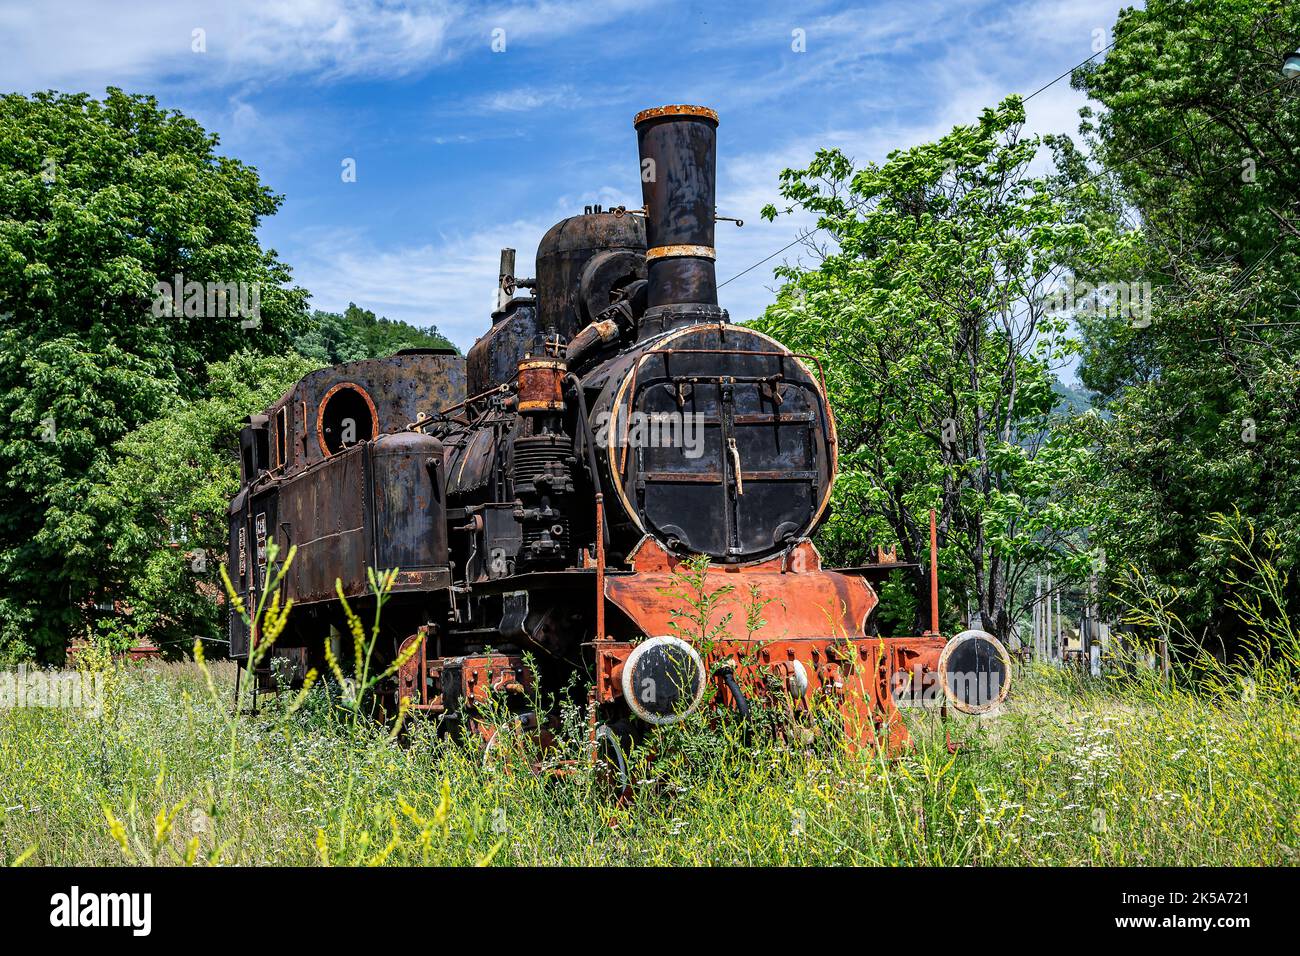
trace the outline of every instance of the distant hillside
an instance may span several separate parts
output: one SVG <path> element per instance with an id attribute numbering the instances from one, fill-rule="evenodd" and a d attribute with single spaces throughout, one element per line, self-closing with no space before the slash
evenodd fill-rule
<path id="1" fill-rule="evenodd" d="M 1078 415 L 1093 407 L 1091 396 L 1087 391 L 1073 388 L 1062 383 L 1057 379 L 1053 380 L 1053 390 L 1057 397 L 1057 402 L 1053 410 L 1055 414 L 1070 416 Z"/>
<path id="2" fill-rule="evenodd" d="M 333 365 L 365 358 L 383 357 L 407 348 L 456 348 L 434 325 L 424 330 L 404 322 L 376 316 L 374 312 L 351 303 L 343 314 L 315 310 L 311 328 L 294 341 L 295 348 L 302 355 L 328 365 Z"/>

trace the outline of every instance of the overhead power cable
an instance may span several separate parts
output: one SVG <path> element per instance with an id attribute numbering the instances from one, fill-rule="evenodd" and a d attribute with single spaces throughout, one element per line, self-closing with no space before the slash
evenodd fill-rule
<path id="1" fill-rule="evenodd" d="M 1217 114 L 1211 114 L 1205 120 L 1193 127 L 1174 134 L 1161 141 L 1109 165 L 1108 167 L 1080 182 L 1079 187 L 1090 184 L 1108 173 L 1168 144 L 1181 135 L 1189 135 L 1196 132 L 1225 115 L 1228 111 Z M 808 230 L 781 248 L 748 266 L 717 285 L 720 288 L 741 277 L 805 240 L 825 227 L 817 226 Z M 1026 102 L 1054 85 L 1114 46 L 1118 42 L 1117 38 L 1107 45 L 1024 98 L 1021 102 Z M 1284 77 L 1265 86 L 1250 96 L 1250 101 L 1292 82 Z M 858 210 L 866 200 L 860 200 L 850 206 L 850 210 Z"/>

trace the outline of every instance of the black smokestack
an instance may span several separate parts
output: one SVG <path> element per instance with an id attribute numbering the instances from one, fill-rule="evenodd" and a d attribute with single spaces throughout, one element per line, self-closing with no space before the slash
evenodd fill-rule
<path id="1" fill-rule="evenodd" d="M 714 243 L 715 225 L 717 112 L 703 106 L 673 105 L 642 111 L 635 118 L 641 164 L 642 189 L 646 212 L 648 298 L 642 334 L 692 322 L 725 320 L 726 312 L 718 308 Z"/>

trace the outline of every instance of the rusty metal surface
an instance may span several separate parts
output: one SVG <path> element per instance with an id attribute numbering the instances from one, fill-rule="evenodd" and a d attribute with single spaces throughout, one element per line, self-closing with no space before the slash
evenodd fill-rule
<path id="1" fill-rule="evenodd" d="M 590 420 L 607 422 L 605 441 L 597 450 L 610 509 L 615 551 L 627 552 L 643 534 L 652 534 L 677 551 L 703 553 L 723 562 L 740 563 L 766 557 L 816 529 L 827 509 L 837 454 L 834 422 L 821 382 L 799 357 L 755 330 L 723 324 L 692 325 L 634 346 L 583 374 L 585 388 L 602 387 L 590 410 Z M 657 415 L 690 416 L 702 444 L 701 455 L 689 458 L 680 447 L 631 447 L 631 421 Z"/>
<path id="2" fill-rule="evenodd" d="M 264 426 L 270 435 L 272 469 L 258 472 L 231 502 L 229 564 L 233 584 L 252 607 L 268 575 L 267 546 L 274 541 L 282 560 L 292 546 L 298 550 L 282 586 L 282 597 L 304 606 L 282 639 L 284 645 L 307 640 L 317 647 L 329 622 L 310 613 L 314 606 L 337 612 L 336 579 L 350 599 L 370 595 L 367 569 L 403 568 L 393 587 L 397 597 L 443 592 L 451 583 L 447 562 L 444 450 L 438 439 L 407 430 L 410 423 L 444 405 L 463 400 L 465 391 L 464 359 L 441 350 L 416 350 L 384 358 L 360 361 L 308 373 L 263 416 L 251 416 L 240 446 L 246 446 L 256 438 L 249 430 Z M 352 396 L 356 444 L 347 446 L 335 422 L 328 421 L 327 403 L 339 396 Z M 254 637 L 233 613 L 228 626 L 232 657 L 246 656 Z"/>
<path id="3" fill-rule="evenodd" d="M 710 577 L 717 585 L 735 585 L 734 600 L 716 608 L 710 624 L 716 624 L 728 613 L 742 619 L 753 588 L 759 600 L 771 601 L 763 608 L 763 639 L 811 637 L 863 637 L 867 618 L 878 602 L 874 591 L 863 579 L 822 570 L 819 557 L 810 541 L 803 541 L 789 553 L 756 564 L 711 570 Z M 630 558 L 634 574 L 608 576 L 605 580 L 605 596 L 631 619 L 647 636 L 670 634 L 684 602 L 676 595 L 681 583 L 676 571 L 683 560 L 669 553 L 652 539 L 646 538 Z"/>
<path id="4" fill-rule="evenodd" d="M 374 559 L 367 504 L 371 500 L 366 446 L 355 446 L 279 484 L 278 535 L 283 554 L 289 545 L 297 546 L 297 555 L 288 572 L 287 595 L 300 604 L 336 600 L 334 579 L 342 579 L 345 595 L 365 594 L 368 588 L 366 568 Z"/>
<path id="5" fill-rule="evenodd" d="M 339 418 L 339 414 L 328 415 L 334 399 L 355 396 L 364 404 L 367 421 L 358 422 L 354 420 L 354 427 L 365 426 L 356 437 L 362 441 L 372 440 L 381 433 L 379 414 L 375 403 L 364 385 L 354 382 L 341 382 L 332 386 L 320 397 L 315 417 L 315 435 L 318 449 L 323 459 L 337 453 L 342 448 L 330 448 L 329 444 L 340 441 L 336 433 L 338 423 L 327 419 Z M 287 412 L 287 407 L 280 414 Z M 358 404 L 353 400 L 352 405 Z"/>
<path id="6" fill-rule="evenodd" d="M 463 400 L 466 395 L 465 359 L 460 355 L 439 350 L 414 350 L 382 358 L 361 360 L 311 372 L 266 412 L 273 424 L 281 411 L 285 412 L 288 426 L 283 458 L 272 451 L 278 476 L 293 475 L 327 457 L 318 429 L 322 407 L 327 396 L 340 386 L 351 384 L 363 390 L 375 416 L 375 434 L 392 434 L 403 430 L 422 412 L 428 414 Z"/>
<path id="7" fill-rule="evenodd" d="M 398 668 L 396 699 L 407 701 L 409 706 L 417 710 L 428 710 L 438 714 L 444 710 L 441 699 L 441 664 L 439 660 L 430 660 L 429 648 L 430 628 L 422 627 L 417 633 L 406 638 L 399 647 L 398 658 L 406 656 L 414 644 L 422 645 Z"/>
<path id="8" fill-rule="evenodd" d="M 516 299 L 507 305 L 505 313 L 498 318 L 487 332 L 477 340 L 467 353 L 467 391 L 469 395 L 477 395 L 513 380 L 519 363 L 528 352 L 539 333 L 537 305 L 531 300 Z"/>
<path id="9" fill-rule="evenodd" d="M 385 569 L 397 568 L 410 572 L 446 567 L 448 550 L 442 442 L 432 437 L 412 432 L 383 436 L 368 447 L 372 465 L 372 519 L 375 535 L 374 567 Z"/>
<path id="10" fill-rule="evenodd" d="M 405 698 L 412 709 L 440 713 L 456 711 L 469 716 L 478 714 L 492 703 L 507 707 L 511 701 L 522 702 L 533 692 L 534 678 L 521 655 L 486 654 L 433 658 L 429 655 L 429 629 L 425 628 L 403 640 L 400 653 L 408 652 L 415 643 L 421 645 L 399 670 L 397 675 L 398 699 Z"/>
<path id="11" fill-rule="evenodd" d="M 944 645 L 943 638 L 845 638 L 816 637 L 765 639 L 750 639 L 713 641 L 705 658 L 706 671 L 715 676 L 714 708 L 737 709 L 738 702 L 719 675 L 724 669 L 734 676 L 748 705 L 784 709 L 795 722 L 806 721 L 816 708 L 828 706 L 839 712 L 843 733 L 856 746 L 878 747 L 893 755 L 909 747 L 909 736 L 897 699 L 919 675 L 923 679 L 937 679 L 939 658 Z M 596 647 L 595 699 L 602 705 L 614 705 L 622 699 L 623 667 L 636 644 L 606 641 Z"/>
<path id="12" fill-rule="evenodd" d="M 302 605 L 336 600 L 335 580 L 341 580 L 344 593 L 350 597 L 369 593 L 367 567 L 403 570 L 393 590 L 400 591 L 447 587 L 447 537 L 441 443 L 429 436 L 407 432 L 349 448 L 290 477 L 273 482 L 261 494 L 274 497 L 273 535 L 283 556 L 292 545 L 298 550 L 285 582 L 285 596 Z"/>
<path id="13" fill-rule="evenodd" d="M 652 261 L 663 258 L 680 257 L 697 257 L 711 259 L 716 259 L 716 252 L 713 247 L 700 245 L 670 245 L 653 247 L 647 250 L 646 255 L 647 260 Z"/>
<path id="14" fill-rule="evenodd" d="M 567 370 L 563 359 L 547 358 L 535 358 L 520 361 L 518 373 L 517 408 L 520 413 L 563 410 L 565 406 L 562 385 Z"/>
<path id="15" fill-rule="evenodd" d="M 594 317 L 585 314 L 582 275 L 589 262 L 603 252 L 632 252 L 632 262 L 644 256 L 646 243 L 644 227 L 639 217 L 603 212 L 570 217 L 553 226 L 545 235 L 538 247 L 536 265 L 539 309 L 538 326 L 542 332 L 555 331 L 566 342 Z"/>
<path id="16" fill-rule="evenodd" d="M 580 325 L 592 323 L 620 297 L 626 298 L 638 283 L 646 278 L 646 258 L 641 247 L 604 250 L 593 255 L 582 268 L 577 291 L 577 300 Z"/>
<path id="17" fill-rule="evenodd" d="M 492 489 L 499 469 L 498 462 L 500 457 L 499 436 L 490 428 L 481 428 L 474 431 L 463 443 L 449 446 L 446 460 L 448 496 L 451 500 L 458 503 L 477 500 L 482 493 Z"/>
<path id="18" fill-rule="evenodd" d="M 633 125 L 637 125 L 649 119 L 676 116 L 696 116 L 711 119 L 714 123 L 718 122 L 719 117 L 717 112 L 711 108 L 695 105 L 677 104 L 641 110 L 634 118 Z"/>
<path id="19" fill-rule="evenodd" d="M 734 599 L 715 608 L 706 630 L 730 613 L 733 621 L 744 619 L 751 600 L 763 601 L 764 626 L 746 639 L 727 638 L 710 643 L 704 662 L 709 673 L 732 672 L 749 703 L 780 704 L 806 713 L 819 697 L 840 710 L 846 734 L 859 744 L 881 745 L 892 753 L 907 747 L 908 736 L 893 696 L 902 683 L 898 675 L 938 674 L 944 640 L 939 637 L 873 637 L 866 634 L 866 620 L 878 602 L 874 591 L 862 578 L 823 570 L 815 547 L 805 540 L 783 556 L 747 566 L 710 570 L 713 589 L 732 584 Z M 647 635 L 670 635 L 681 621 L 680 578 L 674 573 L 681 561 L 647 538 L 631 557 L 633 574 L 606 576 L 604 594 Z M 596 695 L 601 704 L 614 704 L 621 696 L 622 667 L 635 644 L 627 641 L 602 641 L 596 645 Z M 737 703 L 727 686 L 719 680 L 714 705 L 735 708 Z M 806 683 L 806 690 L 789 694 Z"/>
<path id="20" fill-rule="evenodd" d="M 651 258 L 648 264 L 648 315 L 660 307 L 678 304 L 717 305 L 717 284 L 712 250 L 715 244 L 717 114 L 704 108 L 673 106 L 644 111 L 636 116 L 635 125 L 642 171 L 642 190 L 646 213 L 646 238 L 649 249 L 697 247 L 709 250 L 710 254 L 679 252 L 669 256 Z"/>

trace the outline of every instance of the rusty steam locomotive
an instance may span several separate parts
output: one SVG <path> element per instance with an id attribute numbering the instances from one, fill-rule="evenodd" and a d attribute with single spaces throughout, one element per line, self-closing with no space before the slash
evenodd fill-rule
<path id="1" fill-rule="evenodd" d="M 353 605 L 368 606 L 367 568 L 400 568 L 384 614 L 380 653 L 390 663 L 417 644 L 388 692 L 447 723 L 492 732 L 483 714 L 488 699 L 504 703 L 525 726 L 545 723 L 531 701 L 577 687 L 601 737 L 617 746 L 708 701 L 741 712 L 778 697 L 792 716 L 829 700 L 853 734 L 899 746 L 907 737 L 894 700 L 900 684 L 931 679 L 959 710 L 983 711 L 1005 696 L 1010 666 L 999 643 L 976 631 L 947 642 L 936 632 L 933 600 L 929 630 L 918 636 L 880 637 L 873 622 L 878 599 L 872 582 L 900 565 L 887 560 L 855 569 L 826 570 L 810 537 L 826 516 L 837 465 L 836 431 L 819 366 L 758 331 L 733 324 L 718 303 L 714 263 L 716 112 L 676 104 L 636 115 L 644 205 L 640 210 L 590 208 L 550 228 L 537 249 L 535 278 L 514 278 L 514 252 L 505 249 L 492 325 L 463 358 L 452 351 L 414 350 L 311 372 L 269 409 L 250 417 L 241 433 L 242 488 L 230 504 L 230 577 L 250 606 L 268 579 L 268 542 L 297 552 L 281 586 L 296 608 L 272 655 L 298 672 L 319 664 L 344 625 L 335 581 Z M 696 642 L 675 592 L 684 560 L 707 556 L 709 581 L 735 585 L 733 596 L 762 606 L 763 627 L 746 632 L 744 612 L 731 607 L 735 626 Z M 232 656 L 245 660 L 258 636 L 231 614 Z M 710 630 L 729 610 L 720 607 L 695 630 Z M 951 679 L 957 672 L 982 678 L 972 684 Z"/>

